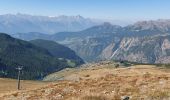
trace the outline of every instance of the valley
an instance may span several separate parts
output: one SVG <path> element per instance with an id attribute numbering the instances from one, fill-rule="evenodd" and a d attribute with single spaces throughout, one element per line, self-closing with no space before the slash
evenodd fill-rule
<path id="1" fill-rule="evenodd" d="M 170 27 L 169 20 L 159 20 L 155 21 L 150 21 L 138 22 L 133 25 L 122 27 L 117 25 L 113 25 L 109 23 L 104 23 L 101 25 L 95 26 L 81 31 L 73 32 L 61 32 L 54 34 L 46 34 L 34 32 L 12 34 L 11 36 L 4 33 L 0 33 L 0 86 L 0 100 L 49 100 L 130 100 L 159 100 L 161 99 L 166 100 L 170 99 L 170 69 L 169 65 L 170 59 Z M 16 90 L 17 76 L 16 66 L 23 65 L 24 69 L 22 72 L 21 90 Z"/>
<path id="2" fill-rule="evenodd" d="M 170 20 L 163 19 L 161 20 L 157 20 L 141 21 L 137 22 L 134 24 L 123 27 L 118 25 L 113 25 L 107 22 L 104 23 L 100 25 L 94 26 L 81 31 L 73 32 L 61 32 L 54 34 L 50 35 L 39 33 L 34 32 L 30 33 L 18 33 L 11 35 L 17 38 L 29 41 L 31 40 L 38 39 L 51 40 L 66 46 L 67 47 L 68 47 L 77 53 L 77 55 L 81 57 L 85 62 L 93 62 L 103 60 L 111 60 L 109 59 L 118 60 L 127 60 L 132 62 L 147 63 L 153 64 L 154 63 L 169 63 L 170 61 L 169 55 L 170 49 L 169 43 L 170 39 Z"/>
<path id="3" fill-rule="evenodd" d="M 170 100 L 170 12 L 170 0 L 0 0 L 0 83 L 0 100 Z"/>

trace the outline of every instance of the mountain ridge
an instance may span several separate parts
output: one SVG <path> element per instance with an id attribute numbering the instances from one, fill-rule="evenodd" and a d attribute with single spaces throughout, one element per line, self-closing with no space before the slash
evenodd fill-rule
<path id="1" fill-rule="evenodd" d="M 107 59 L 126 60 L 131 60 L 131 57 L 138 57 L 133 59 L 134 61 L 138 61 L 137 59 L 142 59 L 143 56 L 146 61 L 142 60 L 139 61 L 141 62 L 153 63 L 157 63 L 157 61 L 154 62 L 153 59 L 147 58 L 146 57 L 147 52 L 148 52 L 146 48 L 141 48 L 143 53 L 139 55 L 132 54 L 136 52 L 136 49 L 137 45 L 134 43 L 138 44 L 139 45 L 143 43 L 143 45 L 147 45 L 143 39 L 144 38 L 150 37 L 150 38 L 153 42 L 155 38 L 151 38 L 157 36 L 158 38 L 155 42 L 161 43 L 164 41 L 160 39 L 162 35 L 168 36 L 170 33 L 170 21 L 168 20 L 154 20 L 156 21 L 150 20 L 152 21 L 146 21 L 138 22 L 132 25 L 129 25 L 125 27 L 123 27 L 106 23 L 89 28 L 82 31 L 74 32 L 62 32 L 51 35 L 50 37 L 42 38 L 43 39 L 51 40 L 57 42 L 66 46 L 70 48 L 75 51 L 78 55 L 86 61 L 90 62 L 95 61 Z M 128 59 L 125 57 L 129 56 L 123 54 L 125 53 L 130 53 L 131 55 L 132 56 Z M 131 49 L 130 52 L 127 50 L 122 52 L 122 48 L 127 49 Z M 160 51 L 154 52 L 157 54 L 163 50 L 159 49 Z M 160 61 L 160 63 L 162 62 L 164 63 L 168 63 L 168 61 L 165 62 L 165 59 L 164 61 Z M 159 48 L 163 48 L 161 46 L 162 44 L 158 44 Z M 153 58 L 157 56 L 152 55 L 149 56 Z M 149 40 L 146 40 L 150 43 L 153 43 Z M 120 55 L 118 56 L 112 57 L 114 56 L 112 55 Z M 124 57 L 124 59 L 120 57 L 124 55 Z M 124 47 L 129 45 L 129 48 Z M 157 47 L 153 47 L 153 49 L 156 48 Z M 161 53 L 163 54 L 161 55 L 165 54 L 167 53 Z M 135 45 L 136 47 L 132 47 Z M 161 58 L 164 59 L 166 58 Z"/>
<path id="2" fill-rule="evenodd" d="M 36 16 L 24 14 L 17 13 L 19 14 L 12 14 L 0 15 L 0 32 L 11 34 L 20 32 L 24 33 L 31 32 L 38 32 L 42 33 L 51 34 L 58 32 L 65 31 L 79 31 L 83 29 L 85 29 L 92 26 L 99 24 L 100 22 L 93 21 L 93 20 L 89 18 L 85 18 L 79 15 L 77 16 L 60 16 L 56 17 L 42 16 Z"/>

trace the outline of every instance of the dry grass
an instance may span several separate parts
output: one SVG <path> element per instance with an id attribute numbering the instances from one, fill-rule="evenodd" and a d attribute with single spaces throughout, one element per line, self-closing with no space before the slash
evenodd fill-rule
<path id="1" fill-rule="evenodd" d="M 85 96 L 82 98 L 80 99 L 83 100 L 108 100 L 106 97 L 102 96 L 97 96 L 91 95 L 89 96 Z"/>
<path id="2" fill-rule="evenodd" d="M 50 84 L 44 87 L 37 89 L 24 92 L 19 92 L 8 95 L 3 96 L 2 99 L 16 99 L 20 100 L 22 99 L 35 100 L 39 99 L 40 100 L 121 100 L 125 97 L 130 97 L 130 100 L 170 100 L 170 71 L 168 68 L 165 72 L 165 69 L 160 69 L 156 68 L 153 66 L 146 65 L 142 65 L 134 66 L 130 68 L 119 68 L 115 69 L 110 67 L 104 67 L 104 65 L 95 67 L 94 66 L 86 69 L 83 69 L 69 75 L 64 76 L 65 79 L 70 79 L 81 78 L 81 80 L 77 81 L 59 81 L 55 83 Z"/>
<path id="3" fill-rule="evenodd" d="M 158 90 L 154 91 L 150 93 L 149 94 L 149 98 L 153 100 L 162 100 L 160 99 L 164 100 L 163 99 L 167 100 L 170 99 L 170 91 L 164 90 Z"/>
<path id="4" fill-rule="evenodd" d="M 7 94 L 18 91 L 17 88 L 17 80 L 11 79 L 4 78 L 6 79 L 0 78 L 0 96 L 6 94 Z M 48 82 L 33 81 L 29 81 L 21 80 L 21 90 L 19 91 L 30 90 L 42 87 L 46 85 L 47 83 Z M 18 93 L 15 93 L 14 96 L 18 96 L 16 94 Z"/>

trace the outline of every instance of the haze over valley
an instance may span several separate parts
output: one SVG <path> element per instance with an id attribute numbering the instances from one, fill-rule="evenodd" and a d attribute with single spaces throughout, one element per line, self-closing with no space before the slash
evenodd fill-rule
<path id="1" fill-rule="evenodd" d="M 70 48 L 76 52 L 83 60 L 87 62 L 91 62 L 101 60 L 125 60 L 133 62 L 144 63 L 169 63 L 169 53 L 168 53 L 170 49 L 169 46 L 170 24 L 170 20 L 165 19 L 161 19 L 159 20 L 141 21 L 134 23 L 136 24 L 128 25 L 123 27 L 118 25 L 113 25 L 108 22 L 102 23 L 104 24 L 94 26 L 81 31 L 73 32 L 60 32 L 53 34 L 46 34 L 34 32 L 26 33 L 20 33 L 12 34 L 14 37 L 28 41 L 36 39 L 42 39 L 55 41 L 64 45 Z"/>

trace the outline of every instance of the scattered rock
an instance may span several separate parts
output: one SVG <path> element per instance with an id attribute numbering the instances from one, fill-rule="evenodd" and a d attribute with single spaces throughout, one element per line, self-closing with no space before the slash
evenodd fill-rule
<path id="1" fill-rule="evenodd" d="M 130 100 L 130 97 L 129 96 L 125 96 L 125 98 L 124 96 L 122 100 Z"/>

